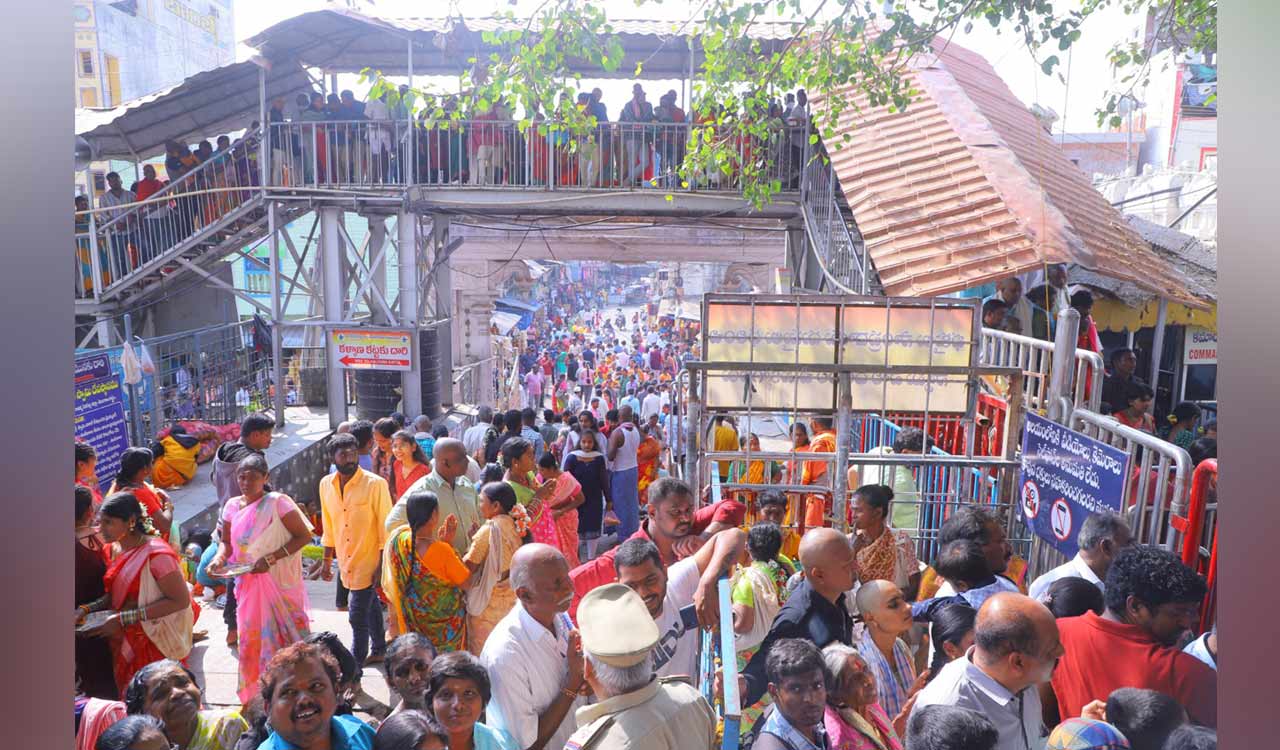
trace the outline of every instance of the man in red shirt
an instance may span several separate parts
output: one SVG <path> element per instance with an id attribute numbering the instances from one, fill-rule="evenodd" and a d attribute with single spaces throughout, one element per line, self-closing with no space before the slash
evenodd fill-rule
<path id="1" fill-rule="evenodd" d="M 651 484 L 648 491 L 647 518 L 630 538 L 650 540 L 657 546 L 664 565 L 668 567 L 679 560 L 693 555 L 708 539 L 724 529 L 740 527 L 745 519 L 746 506 L 730 498 L 693 511 L 694 496 L 688 484 L 675 478 L 663 477 Z M 576 592 L 570 614 L 576 617 L 576 607 L 582 596 L 596 587 L 618 581 L 614 563 L 616 547 L 569 572 Z"/>
<path id="2" fill-rule="evenodd" d="M 1061 718 L 1081 716 L 1081 709 L 1093 700 L 1105 700 L 1116 688 L 1133 687 L 1154 690 L 1177 699 L 1193 722 L 1216 728 L 1217 715 L 1216 672 L 1194 657 L 1175 648 L 1182 635 L 1198 622 L 1198 610 L 1207 590 L 1204 580 L 1169 552 L 1153 547 L 1136 546 L 1125 549 L 1117 556 L 1107 574 L 1104 613 L 1057 620 L 1065 652 L 1053 676 L 1052 686 Z"/>

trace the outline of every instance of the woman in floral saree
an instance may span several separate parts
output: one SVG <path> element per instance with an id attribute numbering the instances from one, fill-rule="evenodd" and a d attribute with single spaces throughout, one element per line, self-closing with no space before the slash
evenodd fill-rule
<path id="1" fill-rule="evenodd" d="M 474 655 L 479 655 L 488 636 L 497 624 L 515 605 L 516 598 L 508 580 L 512 557 L 529 536 L 528 522 L 510 483 L 494 481 L 482 486 L 477 499 L 478 508 L 486 521 L 473 535 L 471 545 L 463 559 L 474 578 L 473 584 L 467 592 L 467 648 Z M 527 442 L 516 438 L 503 445 L 517 442 Z"/>
<path id="2" fill-rule="evenodd" d="M 435 493 L 416 491 L 406 496 L 407 524 L 394 529 L 383 552 L 382 584 L 397 633 L 420 633 L 427 638 L 438 653 L 463 650 L 466 646 L 466 590 L 471 587 L 471 573 L 451 545 L 440 539 L 452 539 L 457 530 L 458 518 L 451 514 L 438 529 L 439 502 Z"/>
<path id="3" fill-rule="evenodd" d="M 227 500 L 222 516 L 220 548 L 206 570 L 217 578 L 227 563 L 252 566 L 252 570 L 236 578 L 237 628 L 239 635 L 239 680 L 237 693 L 244 706 L 258 694 L 260 676 L 276 652 L 309 635 L 308 600 L 303 580 L 300 551 L 310 542 L 312 527 L 292 499 L 281 493 L 264 491 L 268 475 L 267 461 L 260 455 L 252 454 L 237 464 L 236 479 L 243 495 Z"/>
<path id="4" fill-rule="evenodd" d="M 106 637 L 111 647 L 115 684 L 122 694 L 133 675 L 145 665 L 163 658 L 185 659 L 191 650 L 193 615 L 190 592 L 183 576 L 179 557 L 172 547 L 155 536 L 137 499 L 132 493 L 122 492 L 108 495 L 99 511 L 99 533 L 104 541 L 113 545 L 117 551 L 103 578 L 106 595 L 77 609 L 77 621 L 94 612 L 110 610 L 109 616 L 84 634 L 91 636 Z"/>
<path id="5" fill-rule="evenodd" d="M 637 447 L 638 478 L 637 487 L 639 498 L 647 498 L 647 487 L 659 477 L 658 470 L 659 459 L 661 450 L 661 444 L 654 435 L 647 433 L 642 427 L 641 432 L 643 436 L 641 441 Z"/>

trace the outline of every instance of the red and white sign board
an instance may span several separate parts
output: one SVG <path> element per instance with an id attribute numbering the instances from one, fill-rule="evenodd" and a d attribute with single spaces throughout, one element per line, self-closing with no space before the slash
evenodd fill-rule
<path id="1" fill-rule="evenodd" d="M 1218 348 L 1217 332 L 1206 329 L 1195 327 L 1188 327 L 1185 336 L 1184 365 L 1196 365 L 1217 364 Z"/>
<path id="2" fill-rule="evenodd" d="M 407 331 L 395 329 L 353 328 L 349 329 L 333 329 L 329 330 L 330 362 L 344 369 L 366 369 L 400 371 L 410 371 L 412 367 L 412 335 Z"/>

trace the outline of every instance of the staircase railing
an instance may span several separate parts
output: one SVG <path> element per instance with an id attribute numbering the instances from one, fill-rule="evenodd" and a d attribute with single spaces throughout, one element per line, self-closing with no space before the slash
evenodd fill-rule
<path id="1" fill-rule="evenodd" d="M 100 299 L 104 292 L 117 288 L 129 279 L 150 273 L 164 264 L 173 249 L 205 238 L 220 226 L 240 216 L 261 198 L 257 162 L 260 128 L 249 132 L 231 146 L 213 153 L 208 159 L 174 179 L 144 200 L 118 205 L 108 205 L 110 193 L 104 193 L 97 208 L 77 213 L 76 255 L 76 299 Z"/>
<path id="2" fill-rule="evenodd" d="M 801 184 L 801 202 L 803 218 L 809 242 L 827 280 L 837 291 L 849 294 L 868 294 L 870 289 L 866 249 L 861 237 L 855 237 L 844 217 L 837 199 L 839 183 L 829 160 L 819 148 L 806 145 L 806 158 Z"/>

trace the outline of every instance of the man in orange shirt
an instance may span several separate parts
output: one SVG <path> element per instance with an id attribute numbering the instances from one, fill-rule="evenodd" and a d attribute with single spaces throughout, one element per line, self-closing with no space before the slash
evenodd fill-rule
<path id="1" fill-rule="evenodd" d="M 320 572 L 325 581 L 332 579 L 332 563 L 336 556 L 342 584 L 350 591 L 348 616 L 353 632 L 353 654 L 360 665 L 381 663 L 386 646 L 382 611 L 373 584 L 380 579 L 382 552 L 387 536 L 385 521 L 393 506 L 386 480 L 360 467 L 358 444 L 355 437 L 348 434 L 339 434 L 330 439 L 329 450 L 337 471 L 321 480 L 319 490 L 322 511 L 324 559 Z M 370 637 L 374 644 L 370 653 Z"/>
<path id="2" fill-rule="evenodd" d="M 814 437 L 808 451 L 815 453 L 834 453 L 836 449 L 836 436 L 829 417 L 814 417 L 810 423 Z M 825 526 L 826 509 L 829 493 L 808 495 L 806 499 L 805 518 L 805 528 L 811 528 Z M 805 461 L 801 475 L 801 484 L 830 487 L 827 475 L 827 463 L 823 461 Z"/>

